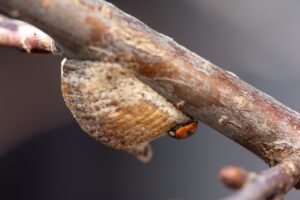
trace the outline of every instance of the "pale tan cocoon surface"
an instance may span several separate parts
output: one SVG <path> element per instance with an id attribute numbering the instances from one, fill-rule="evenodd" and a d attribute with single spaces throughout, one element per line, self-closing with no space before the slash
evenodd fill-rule
<path id="1" fill-rule="evenodd" d="M 63 95 L 67 105 L 83 130 L 90 134 L 91 136 L 105 144 L 116 149 L 125 151 L 134 155 L 143 161 L 150 161 L 152 152 L 148 142 L 166 133 L 177 124 L 187 123 L 191 119 L 187 116 L 178 110 L 170 103 L 148 86 L 137 79 L 131 70 L 116 63 L 109 63 L 85 61 L 65 60 L 62 65 L 62 87 Z"/>

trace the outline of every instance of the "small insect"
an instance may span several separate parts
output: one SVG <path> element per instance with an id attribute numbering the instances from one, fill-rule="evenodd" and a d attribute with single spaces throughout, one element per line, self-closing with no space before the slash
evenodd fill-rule
<path id="1" fill-rule="evenodd" d="M 196 131 L 198 126 L 198 122 L 196 121 L 192 121 L 183 125 L 178 125 L 173 128 L 168 132 L 169 136 L 170 136 L 176 139 L 184 139 L 193 135 Z"/>

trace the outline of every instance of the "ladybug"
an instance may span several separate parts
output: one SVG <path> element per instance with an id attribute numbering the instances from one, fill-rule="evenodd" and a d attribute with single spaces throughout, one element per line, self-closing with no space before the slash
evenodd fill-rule
<path id="1" fill-rule="evenodd" d="M 198 122 L 196 121 L 191 121 L 187 123 L 182 125 L 177 125 L 168 132 L 168 135 L 176 139 L 184 139 L 191 136 L 192 135 L 196 132 L 198 126 Z"/>

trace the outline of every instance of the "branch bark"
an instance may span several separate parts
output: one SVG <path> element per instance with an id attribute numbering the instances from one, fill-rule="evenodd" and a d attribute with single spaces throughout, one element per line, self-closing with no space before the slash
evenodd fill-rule
<path id="1" fill-rule="evenodd" d="M 130 16 L 103 0 L 94 1 L 88 0 L 29 0 L 25 1 L 13 0 L 0 0 L 0 9 L 4 14 L 19 13 L 20 18 L 27 21 L 40 28 L 52 37 L 64 54 L 69 58 L 88 60 L 97 60 L 117 62 L 124 66 L 130 67 L 135 71 L 136 76 L 174 104 L 184 101 L 183 110 L 189 115 L 207 124 L 221 133 L 245 147 L 263 159 L 271 166 L 278 165 L 264 172 L 252 183 L 235 196 L 228 199 L 250 199 L 268 198 L 277 193 L 285 192 L 296 184 L 300 179 L 299 174 L 300 170 L 298 159 L 290 159 L 298 156 L 300 145 L 300 114 L 285 106 L 266 94 L 245 83 L 235 75 L 220 68 L 203 58 L 181 46 L 171 39 L 154 31 L 138 20 Z M 259 195 L 254 198 L 250 198 L 248 194 L 255 189 Z M 284 190 L 281 190 L 280 184 L 284 184 Z M 292 162 L 294 167 L 290 168 Z"/>

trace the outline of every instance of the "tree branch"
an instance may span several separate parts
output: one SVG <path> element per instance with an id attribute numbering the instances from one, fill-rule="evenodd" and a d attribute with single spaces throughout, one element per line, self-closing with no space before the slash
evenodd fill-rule
<path id="1" fill-rule="evenodd" d="M 29 53 L 42 53 L 61 54 L 55 45 L 55 44 L 52 38 L 51 38 L 46 34 L 33 26 L 21 21 L 10 19 L 1 15 L 0 16 L 0 45 L 5 46 L 18 48 L 24 50 Z"/>
<path id="2" fill-rule="evenodd" d="M 276 198 L 280 198 L 292 188 L 298 181 L 300 177 L 300 160 L 297 156 L 295 158 L 287 160 L 271 168 L 259 173 L 248 173 L 244 170 L 236 167 L 227 167 L 222 169 L 220 173 L 220 177 L 224 184 L 231 188 L 236 189 L 242 188 L 240 191 L 223 200 L 241 200 L 239 199 L 254 200 L 268 199 L 272 200 Z"/>
<path id="3" fill-rule="evenodd" d="M 88 60 L 103 60 L 109 62 L 117 62 L 124 66 L 130 67 L 135 71 L 136 76 L 174 104 L 181 102 L 184 111 L 191 116 L 207 124 L 221 133 L 245 147 L 266 161 L 272 168 L 263 172 L 234 196 L 228 199 L 243 199 L 248 200 L 253 199 L 269 198 L 275 195 L 284 193 L 299 181 L 300 168 L 298 158 L 289 159 L 296 155 L 300 147 L 300 115 L 296 112 L 285 106 L 266 94 L 245 83 L 235 75 L 220 68 L 203 58 L 186 49 L 167 37 L 154 31 L 141 22 L 125 13 L 103 0 L 94 1 L 88 0 L 53 0 L 49 1 L 41 0 L 29 0 L 25 1 L 13 0 L 0 0 L 0 10 L 8 15 L 13 10 L 17 12 L 22 20 L 26 20 L 45 31 L 58 43 L 62 52 L 69 58 Z"/>

